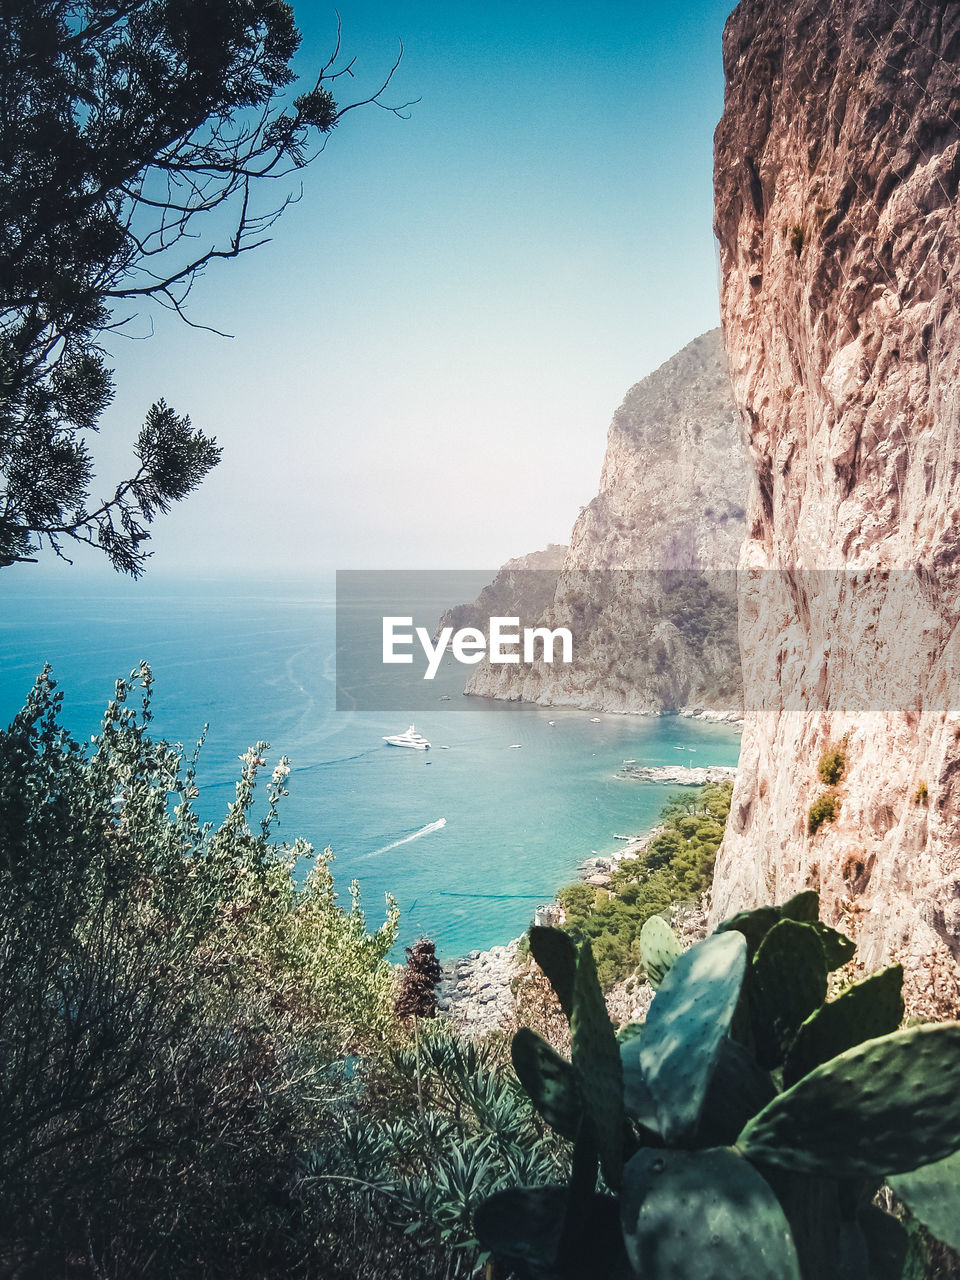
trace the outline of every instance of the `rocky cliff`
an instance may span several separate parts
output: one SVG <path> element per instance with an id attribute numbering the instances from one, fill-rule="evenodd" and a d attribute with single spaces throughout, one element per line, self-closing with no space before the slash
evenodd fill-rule
<path id="1" fill-rule="evenodd" d="M 552 604 L 558 580 L 568 549 L 565 545 L 550 543 L 546 548 L 507 560 L 475 601 L 454 606 L 441 615 L 437 630 L 448 626 L 456 630 L 473 626 L 486 633 L 491 616 L 517 616 L 521 626 L 534 624 Z"/>
<path id="2" fill-rule="evenodd" d="M 727 22 L 724 43 L 727 100 L 715 140 L 716 224 L 720 252 L 723 328 L 734 392 L 744 417 L 753 474 L 740 601 L 741 646 L 748 705 L 740 773 L 716 878 L 714 915 L 818 885 L 829 917 L 857 930 L 866 966 L 904 957 L 913 1007 L 930 1012 L 957 1012 L 960 948 L 960 638 L 956 576 L 960 535 L 960 223 L 960 6 L 934 0 L 800 0 L 786 9 L 770 0 L 742 0 Z"/>
<path id="3" fill-rule="evenodd" d="M 718 329 L 702 335 L 627 393 L 610 426 L 598 495 L 580 512 L 550 608 L 537 620 L 542 625 L 572 627 L 575 639 L 575 662 L 569 667 L 539 662 L 517 668 L 480 665 L 466 686 L 469 694 L 624 712 L 660 712 L 700 706 L 721 714 L 739 714 L 740 690 L 732 577 L 744 531 L 747 472 Z"/>

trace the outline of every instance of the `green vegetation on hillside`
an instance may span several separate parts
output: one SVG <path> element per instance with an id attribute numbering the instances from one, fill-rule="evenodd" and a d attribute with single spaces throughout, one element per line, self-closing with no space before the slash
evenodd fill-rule
<path id="1" fill-rule="evenodd" d="M 663 593 L 663 614 L 691 644 L 702 649 L 711 644 L 727 649 L 732 655 L 731 667 L 738 667 L 738 656 L 736 582 L 733 574 L 718 577 L 712 583 L 706 574 L 691 570 L 664 571 L 660 576 Z"/>
<path id="2" fill-rule="evenodd" d="M 821 780 L 829 786 L 834 786 L 838 784 L 843 776 L 846 765 L 846 742 L 842 742 L 828 748 L 821 757 L 818 766 L 818 774 Z"/>
<path id="3" fill-rule="evenodd" d="M 834 822 L 839 811 L 840 803 L 836 789 L 832 788 L 819 795 L 811 806 L 808 813 L 808 833 L 812 835 L 817 833 L 821 826 Z"/>
<path id="4" fill-rule="evenodd" d="M 557 897 L 566 914 L 565 930 L 578 941 L 590 940 L 601 984 L 606 989 L 641 965 L 639 938 L 645 920 L 677 904 L 694 902 L 711 886 L 714 862 L 730 806 L 732 783 L 721 783 L 676 796 L 661 812 L 661 829 L 641 855 L 621 861 L 612 876 L 609 890 L 578 883 L 563 888 Z"/>
<path id="5" fill-rule="evenodd" d="M 309 1280 L 377 1280 L 388 1275 L 444 1280 L 475 1274 L 479 1253 L 472 1216 L 481 1202 L 518 1176 L 539 1184 L 569 1176 L 569 1151 L 544 1126 L 511 1071 L 502 1036 L 475 1047 L 434 1015 L 437 966 L 429 939 L 415 944 L 405 972 L 391 962 L 399 914 L 390 900 L 382 924 L 370 931 L 354 884 L 343 905 L 334 890 L 329 853 L 274 838 L 289 768 L 282 757 L 270 771 L 263 742 L 243 754 L 235 798 L 219 825 L 202 823 L 197 816 L 196 756 L 150 736 L 152 673 L 145 667 L 119 683 L 98 735 L 85 747 L 61 729 L 59 692 L 47 671 L 0 740 L 0 1270 L 31 1277 L 233 1280 L 239 1276 Z"/>

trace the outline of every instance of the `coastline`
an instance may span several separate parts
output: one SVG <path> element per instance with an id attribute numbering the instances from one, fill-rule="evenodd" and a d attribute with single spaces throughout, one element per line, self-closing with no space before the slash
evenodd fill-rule
<path id="1" fill-rule="evenodd" d="M 438 1011 L 455 1022 L 461 1034 L 479 1037 L 501 1029 L 510 1021 L 516 1004 L 510 983 L 520 976 L 520 937 L 484 950 L 476 950 L 443 964 L 437 989 Z M 623 843 L 605 855 L 592 852 L 575 864 L 576 875 L 584 883 L 599 888 L 608 888 L 614 871 L 621 861 L 641 855 L 665 827 L 658 823 L 643 834 L 612 837 Z M 651 767 L 641 766 L 618 771 L 617 776 L 644 781 L 669 782 L 679 786 L 698 786 L 735 779 L 736 766 L 679 766 Z M 610 1014 L 619 1024 L 643 1019 L 653 997 L 653 989 L 646 983 L 627 978 L 606 994 Z M 688 941 L 706 934 L 706 912 L 702 903 L 688 909 L 676 908 L 674 926 Z M 564 915 L 556 900 L 537 906 L 532 923 L 545 926 L 562 924 Z"/>

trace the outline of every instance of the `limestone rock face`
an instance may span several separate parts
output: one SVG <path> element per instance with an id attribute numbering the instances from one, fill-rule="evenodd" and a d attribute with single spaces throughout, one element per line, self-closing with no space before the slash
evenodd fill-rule
<path id="1" fill-rule="evenodd" d="M 564 569 L 571 571 L 687 569 L 728 569 L 736 566 L 743 535 L 747 470 L 719 330 L 711 330 L 693 341 L 627 393 L 610 426 L 597 496 L 583 509 L 575 525 Z"/>
<path id="2" fill-rule="evenodd" d="M 557 584 L 553 604 L 536 620 L 541 626 L 570 626 L 575 636 L 575 661 L 570 667 L 540 662 L 514 668 L 480 664 L 466 686 L 470 694 L 621 712 L 665 712 L 696 705 L 718 715 L 739 715 L 740 687 L 732 580 L 744 531 L 747 473 L 719 330 L 703 334 L 628 392 L 610 427 L 598 495 L 580 511 Z"/>
<path id="3" fill-rule="evenodd" d="M 740 588 L 740 629 L 747 712 L 740 772 L 716 878 L 713 917 L 819 885 L 828 917 L 858 931 L 865 965 L 904 957 L 913 1008 L 931 1013 L 957 1010 L 960 943 L 960 667 L 957 572 L 960 531 L 960 6 L 931 0 L 800 0 L 787 8 L 770 0 L 743 0 L 729 18 L 723 40 L 727 99 L 715 141 L 716 231 L 720 244 L 722 322 L 735 397 L 743 414 L 753 475 Z M 844 767 L 832 791 L 836 816 L 811 833 L 810 808 L 828 787 L 817 768 L 828 747 L 843 743 Z"/>

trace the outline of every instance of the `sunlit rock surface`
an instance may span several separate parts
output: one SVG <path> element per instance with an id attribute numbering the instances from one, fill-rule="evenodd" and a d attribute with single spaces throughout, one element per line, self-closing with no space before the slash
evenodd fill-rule
<path id="1" fill-rule="evenodd" d="M 723 329 L 735 396 L 743 415 L 753 473 L 742 567 L 758 571 L 741 583 L 741 636 L 747 715 L 740 772 L 717 871 L 713 917 L 818 885 L 827 917 L 857 932 L 866 967 L 903 957 L 911 1002 L 919 1012 L 956 1012 L 960 942 L 960 665 L 956 576 L 960 535 L 960 356 L 958 179 L 960 175 L 960 6 L 920 0 L 802 0 L 786 8 L 769 0 L 743 0 L 728 20 L 724 40 L 727 102 L 715 137 L 716 227 L 720 248 Z M 837 818 L 810 834 L 809 810 L 826 788 L 817 767 L 827 747 L 845 740 L 846 766 L 836 788 Z"/>

